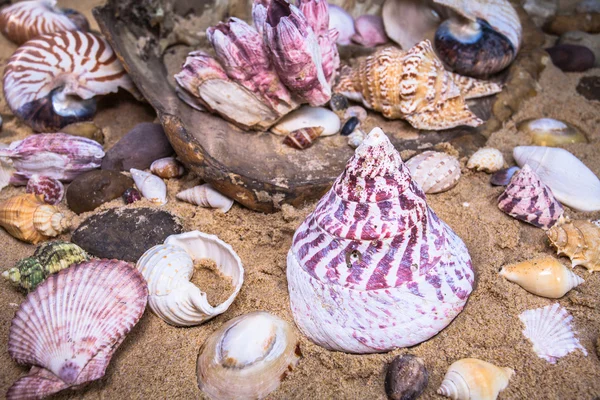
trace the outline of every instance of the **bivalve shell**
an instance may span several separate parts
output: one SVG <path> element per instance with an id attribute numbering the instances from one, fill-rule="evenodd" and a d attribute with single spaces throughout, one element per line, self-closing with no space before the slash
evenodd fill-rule
<path id="1" fill-rule="evenodd" d="M 151 172 L 161 178 L 165 179 L 176 178 L 181 176 L 184 174 L 185 170 L 182 164 L 173 157 L 167 157 L 156 160 L 152 163 L 150 167 Z"/>
<path id="2" fill-rule="evenodd" d="M 456 186 L 461 175 L 460 164 L 458 160 L 454 157 L 442 152 L 426 151 L 412 158 L 405 163 L 409 169 L 413 178 L 420 186 L 425 193 L 432 194 L 442 192 L 450 189 Z"/>
<path id="3" fill-rule="evenodd" d="M 563 121 L 549 118 L 541 118 L 539 119 L 529 119 L 522 121 L 517 124 L 517 129 L 531 136 L 532 144 L 538 146 L 548 146 L 553 147 L 576 143 L 588 143 L 587 137 L 581 130 L 573 125 Z"/>
<path id="4" fill-rule="evenodd" d="M 600 271 L 600 225 L 586 220 L 575 220 L 556 225 L 546 232 L 551 245 L 556 248 L 559 255 L 565 255 L 570 258 L 573 268 L 578 265 L 585 267 L 591 272 L 596 271 Z"/>
<path id="5" fill-rule="evenodd" d="M 287 115 L 279 121 L 276 125 L 271 128 L 271 132 L 276 134 L 285 136 L 299 129 L 319 126 L 323 128 L 322 136 L 327 136 L 335 134 L 340 131 L 341 125 L 340 118 L 332 111 L 323 107 L 317 107 L 303 106 Z"/>
<path id="6" fill-rule="evenodd" d="M 150 201 L 159 205 L 163 205 L 167 203 L 167 187 L 163 180 L 157 176 L 147 172 L 132 168 L 130 171 L 132 177 L 138 189 L 144 197 L 150 200 Z"/>
<path id="7" fill-rule="evenodd" d="M 495 400 L 500 392 L 506 388 L 515 371 L 510 368 L 502 367 L 498 367 L 488 362 L 473 358 L 466 358 L 454 362 L 449 368 L 437 393 L 443 396 L 448 397 L 454 400 Z"/>
<path id="8" fill-rule="evenodd" d="M 212 187 L 210 184 L 202 184 L 189 189 L 184 190 L 176 195 L 177 199 L 202 207 L 211 208 L 215 208 L 224 213 L 228 212 L 231 208 L 233 204 L 233 200 L 223 195 Z"/>
<path id="9" fill-rule="evenodd" d="M 475 169 L 478 171 L 483 171 L 488 173 L 492 173 L 496 172 L 500 170 L 504 167 L 505 162 L 502 153 L 498 149 L 492 148 L 482 148 L 475 152 L 469 159 L 467 164 L 467 168 L 471 169 Z"/>

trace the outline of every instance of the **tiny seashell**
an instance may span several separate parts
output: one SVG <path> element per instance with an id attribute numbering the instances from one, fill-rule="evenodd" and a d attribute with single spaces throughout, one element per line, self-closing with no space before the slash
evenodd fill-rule
<path id="1" fill-rule="evenodd" d="M 522 121 L 517 124 L 517 129 L 531 136 L 533 145 L 555 147 L 575 143 L 587 143 L 588 141 L 584 133 L 579 129 L 573 125 L 563 121 L 549 118 L 542 118 L 538 119 L 530 119 Z"/>
<path id="2" fill-rule="evenodd" d="M 167 157 L 156 160 L 152 163 L 150 167 L 151 172 L 160 177 L 164 179 L 176 178 L 182 176 L 185 170 L 182 164 L 173 157 Z"/>
<path id="3" fill-rule="evenodd" d="M 334 4 L 329 4 L 329 29 L 336 29 L 339 33 L 337 40 L 337 44 L 342 45 L 350 45 L 352 36 L 356 33 L 354 23 L 352 16 L 344 9 Z"/>
<path id="4" fill-rule="evenodd" d="M 330 100 L 329 105 L 332 111 L 336 112 L 345 111 L 349 106 L 349 102 L 347 98 L 340 94 L 336 93 L 334 94 L 333 94 Z"/>
<path id="5" fill-rule="evenodd" d="M 65 191 L 63 184 L 59 180 L 49 177 L 37 175 L 33 175 L 27 182 L 26 193 L 32 193 L 42 195 L 46 203 L 53 205 L 60 203 L 63 198 Z"/>
<path id="6" fill-rule="evenodd" d="M 419 185 L 425 193 L 439 193 L 450 189 L 456 186 L 461 175 L 460 163 L 456 158 L 442 152 L 426 151 L 408 160 L 406 164 L 410 171 L 413 178 Z"/>
<path id="7" fill-rule="evenodd" d="M 292 132 L 285 137 L 283 143 L 290 147 L 302 150 L 307 148 L 311 146 L 316 139 L 321 135 L 323 131 L 323 127 L 309 127 L 307 128 L 302 128 Z"/>
<path id="8" fill-rule="evenodd" d="M 136 267 L 142 274 L 148 283 L 149 295 L 149 305 L 152 311 L 162 319 L 173 326 L 189 326 L 198 325 L 226 311 L 233 302 L 240 290 L 244 280 L 244 271 L 240 258 L 229 245 L 215 236 L 196 231 L 175 235 L 170 235 L 163 244 L 152 247 L 139 258 Z M 205 293 L 190 281 L 194 272 L 194 261 L 207 258 L 215 260 L 218 270 L 226 277 L 231 278 L 234 289 L 233 293 L 221 304 L 212 306 L 208 301 Z"/>
<path id="9" fill-rule="evenodd" d="M 513 176 L 512 180 L 498 199 L 498 207 L 504 212 L 513 217 L 543 229 L 548 229 L 557 222 L 564 212 L 562 205 L 556 200 L 551 190 L 544 184 L 533 170 L 526 164 L 518 173 Z"/>
<path id="10" fill-rule="evenodd" d="M 133 188 L 128 188 L 130 189 L 126 189 L 122 196 L 123 199 L 126 204 L 131 204 L 142 199 L 142 195 L 137 189 Z"/>
<path id="11" fill-rule="evenodd" d="M 454 400 L 495 400 L 500 392 L 505 389 L 514 373 L 514 369 L 503 367 L 498 367 L 488 362 L 473 358 L 466 358 L 454 362 L 449 368 L 437 393 L 443 396 L 448 397 Z"/>
<path id="12" fill-rule="evenodd" d="M 22 365 L 31 365 L 30 371 L 15 382 L 8 390 L 6 397 L 10 399 L 43 398 L 68 388 L 76 389 L 103 377 L 114 353 L 143 315 L 147 300 L 148 290 L 142 275 L 126 262 L 115 260 L 93 260 L 63 270 L 49 277 L 22 302 L 12 321 L 8 337 L 8 353 L 13 360 Z"/>
<path id="13" fill-rule="evenodd" d="M 356 117 L 361 123 L 364 122 L 367 118 L 368 114 L 366 110 L 362 107 L 358 106 L 351 106 L 345 111 L 344 115 L 344 119 L 347 120 L 353 117 Z"/>
<path id="14" fill-rule="evenodd" d="M 557 249 L 557 254 L 566 256 L 570 258 L 573 268 L 579 265 L 588 269 L 590 273 L 594 271 L 600 271 L 600 228 L 599 224 L 586 220 L 575 220 L 557 224 L 547 231 L 547 236 L 551 245 Z"/>
<path id="15" fill-rule="evenodd" d="M 492 173 L 498 171 L 504 167 L 505 162 L 502 153 L 498 149 L 492 148 L 482 148 L 475 152 L 469 159 L 467 164 L 467 168 L 471 169 L 475 169 L 478 171 L 483 171 L 488 173 Z"/>
<path id="16" fill-rule="evenodd" d="M 415 400 L 421 395 L 427 386 L 429 379 L 429 374 L 422 359 L 410 354 L 395 357 L 389 365 L 387 371 L 385 381 L 385 389 L 389 400 Z"/>
<path id="17" fill-rule="evenodd" d="M 293 328 L 285 321 L 266 312 L 259 311 L 239 316 L 227 322 L 207 338 L 201 348 L 197 361 L 197 376 L 199 389 L 211 399 L 238 400 L 264 399 L 270 393 L 277 389 L 282 381 L 296 366 L 301 356 L 298 340 Z"/>
<path id="18" fill-rule="evenodd" d="M 553 364 L 560 358 L 575 350 L 580 349 L 586 357 L 588 352 L 579 342 L 574 333 L 571 326 L 571 322 L 573 318 L 568 312 L 557 303 L 541 308 L 525 311 L 519 315 L 519 319 L 523 322 L 526 328 L 522 331 L 525 337 L 530 340 L 533 346 L 533 351 L 540 357 Z"/>
<path id="19" fill-rule="evenodd" d="M 353 133 L 348 136 L 348 145 L 353 148 L 356 149 L 364 140 L 366 136 L 366 134 L 362 131 L 360 129 L 356 129 Z"/>
<path id="20" fill-rule="evenodd" d="M 132 168 L 130 171 L 132 177 L 138 189 L 143 196 L 152 202 L 162 206 L 167 203 L 167 187 L 163 180 L 157 176 L 150 173 Z"/>
<path id="21" fill-rule="evenodd" d="M 320 107 L 314 107 L 304 106 L 287 115 L 279 121 L 276 125 L 271 128 L 272 132 L 279 135 L 286 135 L 299 129 L 319 126 L 324 128 L 321 136 L 327 136 L 335 134 L 340 131 L 341 123 L 340 118 L 332 111 L 326 108 Z"/>
<path id="22" fill-rule="evenodd" d="M 490 180 L 491 184 L 497 186 L 505 186 L 509 184 L 513 176 L 521 168 L 514 166 L 508 168 L 499 170 L 499 171 L 493 173 Z"/>
<path id="23" fill-rule="evenodd" d="M 202 207 L 219 209 L 221 212 L 225 213 L 229 211 L 233 204 L 233 200 L 223 195 L 212 187 L 210 184 L 203 184 L 183 191 L 176 195 L 177 199 Z"/>
<path id="24" fill-rule="evenodd" d="M 356 117 L 350 117 L 344 124 L 341 130 L 340 134 L 343 136 L 347 136 L 349 135 L 357 129 L 360 125 L 360 120 Z"/>
<path id="25" fill-rule="evenodd" d="M 553 257 L 544 257 L 504 266 L 501 270 L 499 274 L 510 281 L 516 283 L 526 290 L 536 295 L 555 299 L 563 297 L 570 290 L 584 282 L 585 281 Z"/>

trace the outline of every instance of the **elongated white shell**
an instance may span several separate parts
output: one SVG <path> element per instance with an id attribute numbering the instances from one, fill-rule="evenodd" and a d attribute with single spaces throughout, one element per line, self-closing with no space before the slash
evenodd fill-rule
<path id="1" fill-rule="evenodd" d="M 560 358 L 575 350 L 580 349 L 587 357 L 587 351 L 579 342 L 575 336 L 571 326 L 571 322 L 573 318 L 568 312 L 557 303 L 542 308 L 525 311 L 518 316 L 525 326 L 523 333 L 532 343 L 534 352 L 540 357 L 553 364 Z"/>
<path id="2" fill-rule="evenodd" d="M 566 150 L 559 148 L 553 148 L 537 146 L 520 146 L 514 148 L 513 155 L 519 166 L 528 164 L 539 177 L 551 190 L 557 200 L 566 205 L 579 211 L 591 212 L 600 210 L 600 181 L 596 175 L 576 157 Z"/>
<path id="3" fill-rule="evenodd" d="M 478 359 L 470 358 L 466 358 L 454 362 L 449 368 L 437 393 L 455 400 L 495 400 L 500 392 L 508 386 L 508 383 L 514 372 L 511 368 L 499 367 L 487 362 Z"/>
<path id="4" fill-rule="evenodd" d="M 150 173 L 133 168 L 129 170 L 137 187 L 143 196 L 156 204 L 163 205 L 167 203 L 167 190 L 166 185 L 162 179 Z"/>
<path id="5" fill-rule="evenodd" d="M 136 266 L 148 283 L 149 293 L 149 304 L 152 311 L 169 324 L 177 326 L 190 326 L 200 324 L 226 311 L 233 302 L 240 290 L 244 280 L 244 270 L 240 259 L 230 246 L 215 236 L 196 231 L 169 236 L 162 245 L 157 245 L 146 251 L 138 261 Z M 221 304 L 214 307 L 208 302 L 206 294 L 190 281 L 194 271 L 194 260 L 209 258 L 214 260 L 219 270 L 223 275 L 231 278 L 234 290 L 227 300 Z"/>
<path id="6" fill-rule="evenodd" d="M 231 208 L 233 204 L 233 200 L 223 195 L 212 187 L 210 184 L 203 184 L 189 189 L 184 190 L 176 195 L 177 199 L 196 205 L 207 208 L 215 208 L 224 213 L 228 212 Z"/>
<path id="7" fill-rule="evenodd" d="M 327 136 L 335 134 L 340 131 L 341 125 L 340 118 L 332 111 L 323 107 L 316 107 L 304 106 L 290 113 L 280 120 L 276 125 L 271 128 L 271 132 L 280 135 L 285 135 L 302 128 L 320 126 L 324 128 L 323 132 L 320 136 Z"/>
<path id="8" fill-rule="evenodd" d="M 492 173 L 498 171 L 504 167 L 505 162 L 502 153 L 498 149 L 492 148 L 482 148 L 475 152 L 469 159 L 467 164 L 467 168 L 471 169 L 475 169 L 478 171 L 483 171 L 488 173 Z"/>
<path id="9" fill-rule="evenodd" d="M 299 361 L 300 355 L 297 338 L 293 329 L 287 322 L 266 312 L 254 312 L 230 320 L 209 337 L 201 348 L 197 363 L 198 386 L 210 399 L 231 400 L 262 399 L 278 387 L 280 383 Z"/>
<path id="10" fill-rule="evenodd" d="M 439 193 L 450 189 L 456 185 L 461 176 L 460 163 L 456 158 L 442 152 L 426 151 L 412 158 L 405 163 L 409 169 L 413 178 L 421 187 L 425 193 Z"/>

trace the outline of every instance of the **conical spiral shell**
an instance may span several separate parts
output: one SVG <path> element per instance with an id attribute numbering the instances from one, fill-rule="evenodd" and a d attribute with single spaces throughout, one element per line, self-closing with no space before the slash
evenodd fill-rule
<path id="1" fill-rule="evenodd" d="M 176 195 L 177 199 L 202 207 L 219 209 L 221 212 L 225 213 L 229 211 L 233 204 L 233 200 L 223 195 L 212 187 L 210 184 L 203 184 L 183 191 Z"/>
<path id="2" fill-rule="evenodd" d="M 569 257 L 572 263 L 572 267 L 580 265 L 586 268 L 591 272 L 596 271 L 600 271 L 600 227 L 592 222 L 587 220 L 574 220 L 562 224 L 558 224 L 548 230 L 547 235 L 552 246 L 556 248 L 559 255 L 565 255 Z"/>
<path id="3" fill-rule="evenodd" d="M 7 394 L 8 399 L 27 398 L 41 398 L 69 387 L 78 386 L 102 377 L 115 350 L 142 316 L 147 302 L 147 287 L 141 274 L 125 262 L 114 260 L 94 260 L 64 270 L 51 276 L 26 298 L 13 318 L 8 339 L 8 353 L 18 364 L 32 365 L 31 371 L 12 385 Z"/>
<path id="4" fill-rule="evenodd" d="M 511 368 L 499 367 L 487 362 L 478 359 L 470 358 L 466 358 L 454 362 L 449 368 L 437 393 L 443 396 L 456 400 L 495 400 L 500 392 L 508 386 L 508 383 L 514 372 Z"/>
<path id="5" fill-rule="evenodd" d="M 426 151 L 412 158 L 405 163 L 409 169 L 413 178 L 421 187 L 425 193 L 439 193 L 450 189 L 457 184 L 461 176 L 460 164 L 458 159 L 442 152 Z"/>

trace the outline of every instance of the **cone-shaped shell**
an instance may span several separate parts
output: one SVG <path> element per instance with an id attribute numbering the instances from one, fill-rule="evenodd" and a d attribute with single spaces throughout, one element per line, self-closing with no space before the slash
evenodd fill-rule
<path id="1" fill-rule="evenodd" d="M 166 185 L 160 177 L 144 171 L 133 168 L 130 171 L 133 179 L 138 189 L 144 197 L 150 200 L 150 201 L 159 205 L 163 205 L 167 203 L 167 190 Z"/>
<path id="2" fill-rule="evenodd" d="M 512 282 L 516 283 L 526 290 L 537 295 L 549 298 L 559 298 L 565 295 L 568 291 L 584 282 L 584 280 L 574 273 L 553 257 L 544 257 L 504 266 L 500 271 L 500 275 Z"/>
<path id="3" fill-rule="evenodd" d="M 51 276 L 34 291 L 29 294 L 16 313 L 10 328 L 8 343 L 8 351 L 11 358 L 21 365 L 32 365 L 29 374 L 16 381 L 9 389 L 7 399 L 41 398 L 70 387 L 75 387 L 103 377 L 114 352 L 143 314 L 147 299 L 147 287 L 141 274 L 125 262 L 114 260 L 94 260 L 64 270 Z"/>
<path id="4" fill-rule="evenodd" d="M 233 200 L 223 195 L 212 187 L 210 184 L 202 184 L 189 189 L 184 190 L 176 195 L 177 199 L 202 207 L 219 209 L 221 212 L 225 213 L 229 211 L 233 204 Z"/>
<path id="5" fill-rule="evenodd" d="M 287 274 L 292 312 L 297 325 L 312 341 L 329 349 L 358 353 L 384 352 L 394 348 L 414 345 L 428 339 L 447 326 L 462 309 L 471 291 L 474 278 L 469 254 L 462 241 L 427 205 L 423 192 L 412 179 L 400 156 L 381 129 L 375 128 L 357 149 L 344 171 L 296 232 L 287 259 Z"/>
<path id="6" fill-rule="evenodd" d="M 460 164 L 457 158 L 441 152 L 427 151 L 412 158 L 405 163 L 409 169 L 413 179 L 417 182 L 425 193 L 439 193 L 450 189 L 458 183 L 461 175 Z"/>
<path id="7" fill-rule="evenodd" d="M 498 367 L 490 363 L 474 358 L 466 358 L 454 362 L 449 368 L 437 393 L 443 396 L 456 400 L 495 400 L 500 392 L 506 388 L 514 372 L 511 368 L 502 367 Z"/>
<path id="8" fill-rule="evenodd" d="M 285 321 L 266 312 L 253 312 L 230 320 L 211 335 L 202 346 L 197 362 L 197 376 L 199 389 L 211 399 L 226 400 L 241 400 L 262 399 L 278 387 L 280 383 L 297 364 L 301 356 L 296 335 L 293 328 Z"/>
<path id="9" fill-rule="evenodd" d="M 554 225 L 564 213 L 562 205 L 555 199 L 551 190 L 544 184 L 533 170 L 526 164 L 519 172 L 514 175 L 506 189 L 500 196 L 498 200 L 498 207 L 504 212 L 513 217 L 543 229 L 547 229 Z"/>
<path id="10" fill-rule="evenodd" d="M 572 267 L 580 265 L 586 268 L 591 272 L 596 271 L 600 271 L 600 227 L 592 222 L 585 220 L 574 220 L 562 224 L 558 224 L 548 230 L 547 235 L 552 246 L 556 248 L 559 255 L 565 255 L 571 259 Z"/>
<path id="11" fill-rule="evenodd" d="M 42 195 L 28 194 L 23 194 L 9 199 L 0 204 L 0 225 L 9 233 L 14 237 L 23 241 L 35 244 L 39 242 L 58 235 L 70 228 L 69 219 L 54 206 L 44 203 Z"/>

